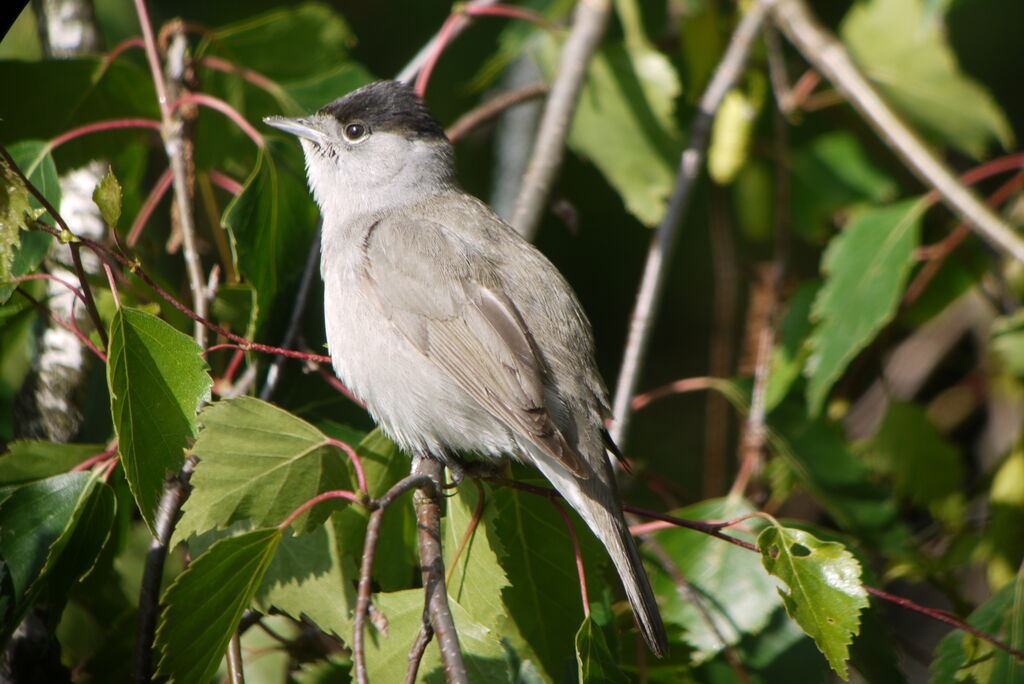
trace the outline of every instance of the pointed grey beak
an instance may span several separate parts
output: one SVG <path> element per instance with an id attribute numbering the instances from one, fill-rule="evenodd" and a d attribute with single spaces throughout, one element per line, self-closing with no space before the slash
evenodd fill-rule
<path id="1" fill-rule="evenodd" d="M 317 143 L 323 143 L 323 135 L 308 119 L 300 118 L 291 118 L 279 116 L 270 116 L 263 119 L 266 124 L 301 138 L 307 139 Z"/>

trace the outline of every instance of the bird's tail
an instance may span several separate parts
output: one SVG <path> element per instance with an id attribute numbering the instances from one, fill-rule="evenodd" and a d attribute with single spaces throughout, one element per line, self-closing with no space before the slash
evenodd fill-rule
<path id="1" fill-rule="evenodd" d="M 622 513 L 610 467 L 599 467 L 590 477 L 583 479 L 575 477 L 550 457 L 536 452 L 533 453 L 535 465 L 580 515 L 604 545 L 620 577 L 640 631 L 652 652 L 659 657 L 666 655 L 668 650 L 667 636 L 656 600 L 636 546 Z"/>

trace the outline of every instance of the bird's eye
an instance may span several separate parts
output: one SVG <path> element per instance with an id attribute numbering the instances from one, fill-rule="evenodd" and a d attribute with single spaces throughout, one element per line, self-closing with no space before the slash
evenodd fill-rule
<path id="1" fill-rule="evenodd" d="M 348 142 L 353 143 L 358 142 L 365 138 L 369 135 L 369 129 L 367 125 L 361 122 L 353 122 L 346 125 L 343 130 L 344 137 Z"/>

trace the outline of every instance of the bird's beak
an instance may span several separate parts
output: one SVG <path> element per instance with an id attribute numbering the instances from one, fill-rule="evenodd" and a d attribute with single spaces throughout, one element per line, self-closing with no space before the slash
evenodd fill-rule
<path id="1" fill-rule="evenodd" d="M 263 119 L 266 124 L 301 138 L 307 139 L 317 143 L 323 143 L 323 135 L 320 130 L 307 119 L 301 118 L 291 118 L 279 116 L 270 116 Z"/>

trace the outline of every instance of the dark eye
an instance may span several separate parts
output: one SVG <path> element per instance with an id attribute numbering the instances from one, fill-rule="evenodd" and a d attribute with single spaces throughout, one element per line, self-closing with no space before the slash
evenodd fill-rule
<path id="1" fill-rule="evenodd" d="M 352 142 L 356 142 L 364 138 L 369 134 L 369 130 L 367 126 L 360 122 L 355 122 L 345 125 L 343 133 L 347 141 Z"/>

